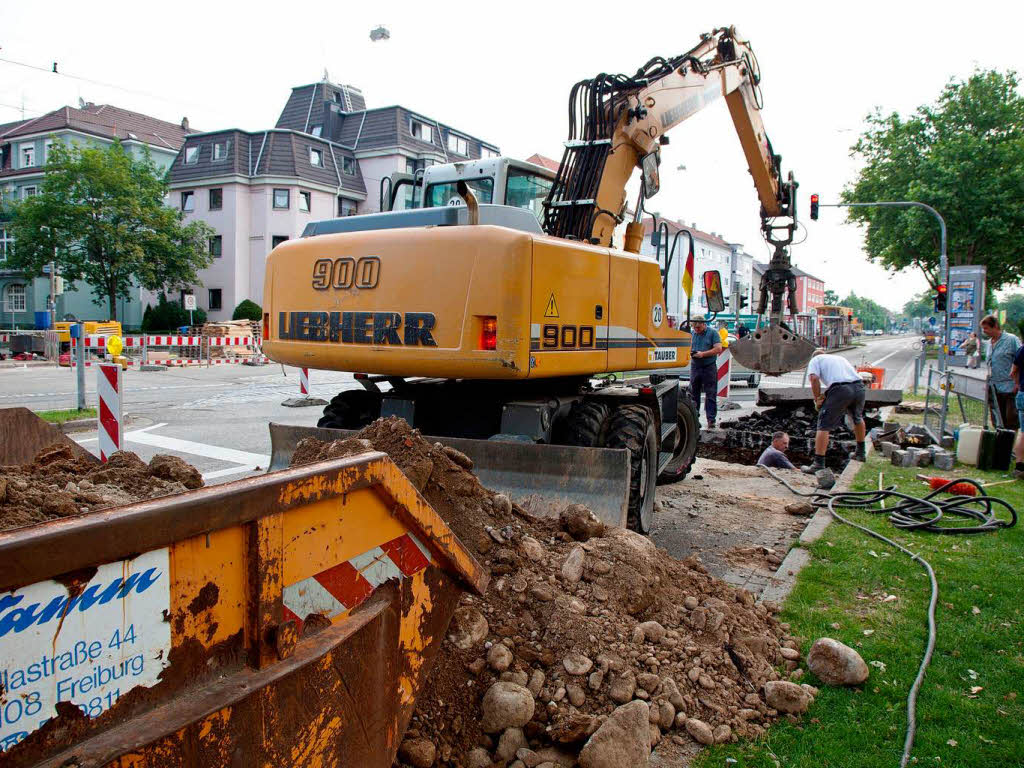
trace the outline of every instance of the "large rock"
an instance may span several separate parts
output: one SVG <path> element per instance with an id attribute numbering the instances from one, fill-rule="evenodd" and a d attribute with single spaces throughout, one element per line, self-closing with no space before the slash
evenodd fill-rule
<path id="1" fill-rule="evenodd" d="M 787 681 L 770 681 L 765 684 L 765 699 L 769 707 L 784 713 L 797 714 L 806 712 L 813 699 L 802 687 L 795 683 Z"/>
<path id="2" fill-rule="evenodd" d="M 703 721 L 695 718 L 690 718 L 685 721 L 685 728 L 687 732 L 694 740 L 703 745 L 710 745 L 714 743 L 714 739 L 713 730 L 710 725 Z"/>
<path id="3" fill-rule="evenodd" d="M 484 695 L 481 707 L 482 711 L 481 728 L 485 733 L 497 733 L 509 728 L 524 726 L 533 716 L 535 704 L 533 696 L 528 689 L 511 682 L 500 681 L 493 684 Z"/>
<path id="4" fill-rule="evenodd" d="M 636 690 L 637 682 L 635 674 L 631 671 L 627 671 L 616 675 L 609 687 L 609 696 L 615 703 L 624 704 L 632 699 Z"/>
<path id="5" fill-rule="evenodd" d="M 584 568 L 585 553 L 582 546 L 576 545 L 570 552 L 563 564 L 561 571 L 562 578 L 568 584 L 575 584 L 579 582 L 582 577 Z"/>
<path id="6" fill-rule="evenodd" d="M 869 675 L 869 668 L 857 651 L 834 639 L 825 637 L 817 640 L 811 647 L 807 660 L 810 670 L 825 683 L 832 685 L 856 685 L 864 683 Z"/>
<path id="7" fill-rule="evenodd" d="M 495 757 L 506 762 L 511 761 L 516 755 L 519 750 L 527 747 L 527 740 L 521 728 L 508 728 L 502 733 L 495 753 Z"/>
<path id="8" fill-rule="evenodd" d="M 456 610 L 450 623 L 448 638 L 456 647 L 462 650 L 467 650 L 483 642 L 488 635 L 489 627 L 486 619 L 480 611 L 472 607 L 463 607 Z"/>
<path id="9" fill-rule="evenodd" d="M 649 765 L 650 749 L 649 707 L 645 702 L 637 700 L 616 708 L 608 718 L 588 740 L 579 755 L 580 768 L 644 768 Z"/>
<path id="10" fill-rule="evenodd" d="M 426 739 L 407 739 L 401 743 L 398 754 L 403 761 L 417 768 L 432 768 L 436 759 L 436 749 L 434 744 Z"/>
<path id="11" fill-rule="evenodd" d="M 578 541 L 586 541 L 593 537 L 600 537 L 605 533 L 606 525 L 597 518 L 591 510 L 581 504 L 571 504 L 560 513 L 559 519 L 560 527 Z"/>

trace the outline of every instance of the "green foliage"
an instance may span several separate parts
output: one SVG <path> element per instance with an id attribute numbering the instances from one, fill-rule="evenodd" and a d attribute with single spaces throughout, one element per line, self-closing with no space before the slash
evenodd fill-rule
<path id="1" fill-rule="evenodd" d="M 823 301 L 825 305 L 830 306 L 835 306 L 839 305 L 839 297 L 837 293 L 830 289 L 824 291 Z"/>
<path id="2" fill-rule="evenodd" d="M 855 317 L 859 319 L 867 331 L 876 329 L 887 330 L 889 326 L 889 321 L 893 313 L 870 299 L 863 297 L 859 297 L 852 291 L 846 298 L 837 303 L 841 306 L 848 307 L 853 310 Z"/>
<path id="3" fill-rule="evenodd" d="M 116 319 L 116 298 L 129 298 L 134 284 L 150 290 L 169 290 L 199 284 L 198 271 L 211 265 L 207 239 L 214 231 L 201 221 L 185 225 L 181 211 L 163 204 L 168 191 L 166 179 L 146 153 L 142 160 L 134 160 L 117 141 L 107 149 L 70 147 L 55 141 L 50 151 L 40 193 L 13 206 L 12 235 L 17 239 L 8 266 L 36 276 L 45 264 L 54 260 L 66 281 L 82 280 L 94 289 L 96 305 L 107 304 L 109 319 Z"/>
<path id="4" fill-rule="evenodd" d="M 235 309 L 232 316 L 232 320 L 246 320 L 261 321 L 263 313 L 261 306 L 252 301 L 247 299 L 241 302 Z"/>
<path id="5" fill-rule="evenodd" d="M 179 301 L 169 301 L 164 293 L 160 293 L 156 308 L 148 304 L 143 314 L 142 327 L 143 333 L 175 332 L 179 327 L 190 325 L 201 325 L 206 322 L 207 315 L 203 309 L 197 309 L 192 312 L 192 319 L 190 323 L 190 314 Z"/>
<path id="6" fill-rule="evenodd" d="M 842 193 L 843 202 L 905 200 L 922 202 L 935 207 L 947 222 L 949 265 L 986 265 L 988 283 L 994 290 L 1020 281 L 1024 275 L 1024 166 L 1024 100 L 1018 91 L 1018 77 L 1015 72 L 976 71 L 965 81 L 950 81 L 934 106 L 923 106 L 907 118 L 877 111 L 867 117 L 868 127 L 851 150 L 864 165 L 858 176 Z M 932 286 L 938 284 L 940 241 L 938 224 L 929 212 L 919 209 L 865 207 L 848 209 L 848 220 L 867 225 L 865 248 L 869 258 L 892 270 L 920 268 Z"/>
<path id="7" fill-rule="evenodd" d="M 930 290 L 926 290 L 905 303 L 902 311 L 904 316 L 908 318 L 926 318 L 934 314 L 934 292 Z"/>
<path id="8" fill-rule="evenodd" d="M 998 309 L 1002 310 L 1006 310 L 1006 324 L 1012 331 L 1015 327 L 1020 333 L 1024 334 L 1024 294 L 1016 293 L 1008 296 L 998 303 Z"/>

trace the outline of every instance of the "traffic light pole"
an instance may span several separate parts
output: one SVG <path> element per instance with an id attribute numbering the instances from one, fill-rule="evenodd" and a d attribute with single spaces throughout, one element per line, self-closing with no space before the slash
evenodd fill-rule
<path id="1" fill-rule="evenodd" d="M 819 203 L 819 207 L 902 207 L 906 208 L 915 207 L 925 209 L 938 220 L 940 227 L 940 260 L 939 271 L 942 283 L 949 287 L 949 267 L 947 253 L 947 235 L 946 224 L 942 216 L 932 207 L 924 203 L 913 201 L 886 201 L 880 202 L 833 204 Z M 948 299 L 944 315 L 944 325 L 942 353 L 939 357 L 939 365 L 941 372 L 946 369 L 949 350 L 950 330 L 949 326 L 950 312 L 950 305 Z"/>

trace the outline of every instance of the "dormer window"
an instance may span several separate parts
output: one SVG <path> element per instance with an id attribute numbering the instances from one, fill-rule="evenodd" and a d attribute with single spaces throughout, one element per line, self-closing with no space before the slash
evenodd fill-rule
<path id="1" fill-rule="evenodd" d="M 324 167 L 323 150 L 310 147 L 309 153 L 310 151 L 310 164 L 315 167 Z"/>
<path id="2" fill-rule="evenodd" d="M 348 157 L 343 157 L 343 173 L 347 175 L 356 175 L 356 163 L 354 158 Z"/>
<path id="3" fill-rule="evenodd" d="M 312 135 L 319 138 L 322 134 L 322 125 L 313 125 L 311 131 Z"/>
<path id="4" fill-rule="evenodd" d="M 185 148 L 185 164 L 197 164 L 199 157 L 199 146 L 190 146 Z"/>
<path id="5" fill-rule="evenodd" d="M 412 137 L 428 143 L 432 143 L 432 131 L 431 127 L 425 123 L 416 120 L 412 120 L 410 124 L 410 130 Z"/>
<path id="6" fill-rule="evenodd" d="M 214 142 L 213 147 L 213 161 L 218 161 L 225 160 L 228 154 L 229 142 L 227 140 L 223 141 Z"/>
<path id="7" fill-rule="evenodd" d="M 334 102 L 340 104 L 342 100 L 341 97 L 341 93 L 337 91 L 333 91 L 332 94 L 332 98 Z"/>
<path id="8" fill-rule="evenodd" d="M 462 155 L 468 156 L 468 139 L 449 132 L 447 143 L 448 151 Z"/>

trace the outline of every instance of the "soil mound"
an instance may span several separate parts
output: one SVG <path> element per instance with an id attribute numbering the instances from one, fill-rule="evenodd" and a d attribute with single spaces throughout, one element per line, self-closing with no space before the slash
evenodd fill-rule
<path id="1" fill-rule="evenodd" d="M 183 492 L 203 485 L 202 478 L 196 469 L 176 456 L 155 455 L 148 466 L 134 453 L 125 451 L 114 453 L 104 465 L 75 455 L 68 445 L 55 445 L 40 451 L 31 463 L 19 466 L 0 466 L 0 530 L 10 529 L 58 518 Z"/>
<path id="2" fill-rule="evenodd" d="M 491 573 L 490 589 L 482 598 L 464 595 L 405 738 L 433 743 L 440 765 L 509 764 L 522 749 L 535 755 L 518 755 L 526 766 L 557 759 L 572 765 L 584 744 L 617 707 L 639 698 L 649 705 L 652 747 L 665 735 L 689 739 L 712 732 L 718 741 L 757 736 L 778 713 L 765 702 L 764 685 L 797 668 L 798 644 L 764 605 L 756 605 L 752 594 L 713 579 L 697 559 L 677 560 L 644 537 L 625 530 L 586 524 L 586 510 L 572 504 L 559 520 L 537 520 L 481 485 L 469 471 L 472 463 L 462 453 L 429 442 L 400 419 L 381 419 L 361 431 L 356 438 L 327 444 L 311 438 L 300 443 L 292 464 L 309 463 L 374 448 L 389 455 Z M 532 714 L 516 699 L 517 691 L 533 701 Z"/>

